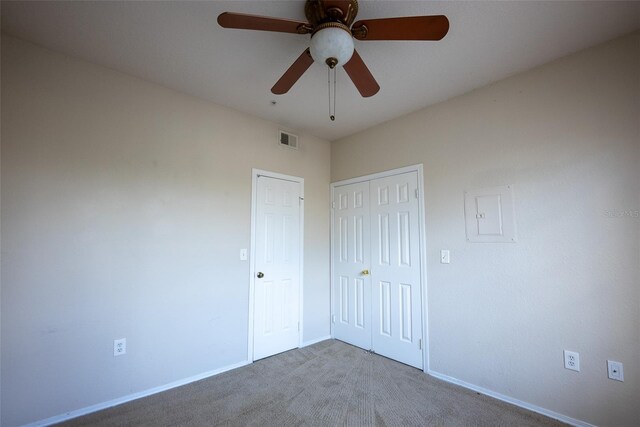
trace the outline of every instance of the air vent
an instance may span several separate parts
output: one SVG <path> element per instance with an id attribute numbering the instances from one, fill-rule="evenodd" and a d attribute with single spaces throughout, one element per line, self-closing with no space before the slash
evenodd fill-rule
<path id="1" fill-rule="evenodd" d="M 298 138 L 296 135 L 280 130 L 279 133 L 279 145 L 292 149 L 298 149 Z"/>

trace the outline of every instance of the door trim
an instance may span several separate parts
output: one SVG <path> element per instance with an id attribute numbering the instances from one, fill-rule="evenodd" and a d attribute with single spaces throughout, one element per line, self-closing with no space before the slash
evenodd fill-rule
<path id="1" fill-rule="evenodd" d="M 300 256 L 299 257 L 299 298 L 298 302 L 299 308 L 298 312 L 299 316 L 298 347 L 302 347 L 303 327 L 303 294 L 304 284 L 303 280 L 304 274 L 304 178 L 253 168 L 252 169 L 251 212 L 251 234 L 249 266 L 249 293 L 248 316 L 248 333 L 247 338 L 248 346 L 247 359 L 249 363 L 253 363 L 254 359 L 254 305 L 255 301 L 254 297 L 255 287 L 255 259 L 256 249 L 255 245 L 256 231 L 257 193 L 257 180 L 259 176 L 262 176 L 294 182 L 300 184 L 300 202 L 299 239 Z"/>
<path id="2" fill-rule="evenodd" d="M 334 220 L 334 209 L 333 205 L 334 197 L 334 191 L 336 187 L 351 184 L 368 181 L 411 172 L 417 172 L 418 184 L 418 209 L 420 261 L 420 284 L 422 316 L 422 344 L 423 372 L 428 373 L 429 369 L 429 350 L 427 287 L 426 246 L 426 230 L 424 196 L 424 181 L 423 164 L 417 164 L 399 168 L 330 183 L 331 193 L 331 221 L 330 244 L 331 251 L 330 255 L 331 259 L 330 278 L 330 292 L 331 296 L 330 301 L 331 306 L 330 315 L 330 329 L 331 337 L 335 339 L 334 330 L 334 316 L 337 315 L 333 312 L 334 302 L 334 268 L 333 264 L 334 256 L 333 228 Z"/>

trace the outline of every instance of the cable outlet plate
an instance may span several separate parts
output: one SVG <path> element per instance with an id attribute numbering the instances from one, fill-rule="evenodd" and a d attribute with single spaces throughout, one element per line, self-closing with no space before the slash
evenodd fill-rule
<path id="1" fill-rule="evenodd" d="M 123 339 L 118 339 L 114 340 L 114 347 L 113 352 L 114 350 L 114 356 L 120 356 L 126 354 L 126 338 L 121 338 Z"/>
<path id="2" fill-rule="evenodd" d="M 580 364 L 579 353 L 571 351 L 564 350 L 564 364 L 565 368 L 571 370 L 575 371 L 580 372 Z"/>
<path id="3" fill-rule="evenodd" d="M 623 363 L 610 360 L 607 360 L 608 374 L 609 379 L 615 380 L 623 382 L 624 381 L 623 370 Z"/>

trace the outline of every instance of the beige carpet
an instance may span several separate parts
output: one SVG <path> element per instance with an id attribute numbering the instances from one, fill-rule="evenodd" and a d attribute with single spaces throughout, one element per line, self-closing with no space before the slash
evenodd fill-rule
<path id="1" fill-rule="evenodd" d="M 433 378 L 416 369 L 335 340 L 328 340 L 308 347 L 283 353 L 217 376 L 69 421 L 63 425 L 74 426 L 86 425 L 109 426 L 243 426 L 247 425 L 268 426 L 333 426 L 337 425 L 372 426 L 554 426 L 563 424 L 548 418 Z"/>

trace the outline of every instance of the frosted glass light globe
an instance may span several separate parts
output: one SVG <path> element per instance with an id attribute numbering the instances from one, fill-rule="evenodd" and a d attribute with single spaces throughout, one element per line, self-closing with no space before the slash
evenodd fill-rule
<path id="1" fill-rule="evenodd" d="M 336 58 L 338 66 L 342 66 L 348 62 L 351 58 L 354 50 L 354 42 L 351 34 L 343 29 L 332 27 L 328 27 L 319 30 L 312 36 L 310 46 L 310 52 L 313 60 L 325 64 L 328 58 Z"/>

